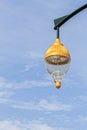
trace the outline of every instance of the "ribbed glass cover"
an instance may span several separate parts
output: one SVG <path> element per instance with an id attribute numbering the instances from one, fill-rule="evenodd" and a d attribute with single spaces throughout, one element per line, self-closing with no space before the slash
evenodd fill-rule
<path id="1" fill-rule="evenodd" d="M 46 66 L 47 70 L 52 76 L 55 82 L 60 81 L 61 82 L 63 77 L 66 72 L 67 74 L 68 69 L 69 71 L 70 61 L 69 63 L 62 65 L 55 65 L 46 63 Z"/>

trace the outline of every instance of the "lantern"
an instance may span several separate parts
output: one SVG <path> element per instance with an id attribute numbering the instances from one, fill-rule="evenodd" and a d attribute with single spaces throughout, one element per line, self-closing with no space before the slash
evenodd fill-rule
<path id="1" fill-rule="evenodd" d="M 71 57 L 70 59 L 70 54 L 67 48 L 66 49 L 62 43 L 61 43 L 60 39 L 57 38 L 56 40 L 48 50 L 47 50 L 44 58 L 47 70 L 52 76 L 54 80 L 56 87 L 56 88 L 60 88 L 61 87 L 61 83 L 62 79 L 65 74 L 65 72 L 66 74 L 69 68 L 70 64 Z"/>

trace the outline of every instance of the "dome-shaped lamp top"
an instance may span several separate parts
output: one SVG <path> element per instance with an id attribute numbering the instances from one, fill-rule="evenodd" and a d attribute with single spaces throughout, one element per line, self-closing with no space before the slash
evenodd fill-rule
<path id="1" fill-rule="evenodd" d="M 66 49 L 62 43 L 61 43 L 60 39 L 56 39 L 56 40 L 52 45 L 46 52 L 44 59 L 45 59 L 46 63 L 57 65 L 60 65 L 69 63 L 71 58 L 70 59 L 70 54 L 67 48 Z"/>

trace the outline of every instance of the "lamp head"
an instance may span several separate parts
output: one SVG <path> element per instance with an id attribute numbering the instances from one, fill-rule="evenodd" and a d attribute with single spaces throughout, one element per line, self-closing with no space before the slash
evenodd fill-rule
<path id="1" fill-rule="evenodd" d="M 44 59 L 46 64 L 46 67 L 48 71 L 52 76 L 54 80 L 55 83 L 56 81 L 56 87 L 59 88 L 60 88 L 62 79 L 65 73 L 68 71 L 70 62 L 71 59 L 70 54 L 67 48 L 66 49 L 62 43 L 61 43 L 60 39 L 57 38 L 56 40 L 52 45 L 46 52 Z"/>

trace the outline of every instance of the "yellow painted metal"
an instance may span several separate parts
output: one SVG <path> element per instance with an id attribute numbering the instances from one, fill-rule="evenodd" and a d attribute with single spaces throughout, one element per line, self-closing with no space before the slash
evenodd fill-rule
<path id="1" fill-rule="evenodd" d="M 57 38 L 50 48 L 47 50 L 44 58 L 47 63 L 57 65 L 65 64 L 69 63 L 71 58 L 70 59 L 70 54 L 67 48 L 66 49 L 62 43 L 61 43 L 60 39 Z"/>

